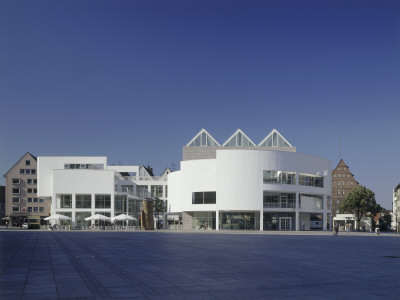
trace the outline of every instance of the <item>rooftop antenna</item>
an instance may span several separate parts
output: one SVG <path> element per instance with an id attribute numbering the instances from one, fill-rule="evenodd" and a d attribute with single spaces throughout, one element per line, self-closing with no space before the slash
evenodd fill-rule
<path id="1" fill-rule="evenodd" d="M 340 129 L 340 150 L 339 148 L 340 156 L 340 161 L 342 158 L 342 129 Z"/>

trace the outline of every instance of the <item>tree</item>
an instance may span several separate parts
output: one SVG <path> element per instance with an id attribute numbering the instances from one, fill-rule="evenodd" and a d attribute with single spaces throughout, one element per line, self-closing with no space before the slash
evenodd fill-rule
<path id="1" fill-rule="evenodd" d="M 165 201 L 162 200 L 157 197 L 155 197 L 153 209 L 154 209 L 154 214 L 157 219 L 157 229 L 160 229 L 160 225 L 159 216 L 163 214 L 166 210 Z M 164 225 L 165 227 L 165 224 Z"/>
<path id="2" fill-rule="evenodd" d="M 376 204 L 375 195 L 371 190 L 366 188 L 365 186 L 360 185 L 355 188 L 349 192 L 349 193 L 341 204 L 339 209 L 341 213 L 351 213 L 354 217 L 358 224 L 360 224 L 361 218 L 369 214 L 373 216 L 380 211 L 380 206 Z M 373 222 L 373 217 L 371 221 Z"/>

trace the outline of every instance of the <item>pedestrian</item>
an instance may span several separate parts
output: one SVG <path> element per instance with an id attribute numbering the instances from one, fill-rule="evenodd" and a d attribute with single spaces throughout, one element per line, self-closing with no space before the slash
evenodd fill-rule
<path id="1" fill-rule="evenodd" d="M 8 221 L 6 221 L 6 228 L 8 228 Z"/>

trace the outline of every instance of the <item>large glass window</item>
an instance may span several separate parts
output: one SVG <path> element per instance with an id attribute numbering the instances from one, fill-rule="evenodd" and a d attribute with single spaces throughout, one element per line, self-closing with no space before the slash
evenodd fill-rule
<path id="1" fill-rule="evenodd" d="M 266 208 L 295 208 L 296 197 L 296 193 L 276 193 L 272 192 L 264 191 L 263 196 L 263 207 Z"/>
<path id="2" fill-rule="evenodd" d="M 76 212 L 75 215 L 75 222 L 77 226 L 89 226 L 91 221 L 85 221 L 85 217 L 86 218 L 91 216 L 91 212 Z M 65 211 L 64 213 L 63 211 L 62 214 L 66 215 Z"/>
<path id="3" fill-rule="evenodd" d="M 114 209 L 115 215 L 126 214 L 127 212 L 127 196 L 125 195 L 115 195 L 114 198 Z"/>
<path id="4" fill-rule="evenodd" d="M 323 176 L 319 176 L 304 174 L 300 174 L 299 177 L 299 184 L 301 185 L 319 187 L 323 187 Z"/>
<path id="5" fill-rule="evenodd" d="M 216 212 L 193 212 L 192 219 L 192 229 L 197 230 L 209 230 L 216 229 Z"/>
<path id="6" fill-rule="evenodd" d="M 193 192 L 192 195 L 192 204 L 216 204 L 216 192 Z"/>
<path id="7" fill-rule="evenodd" d="M 260 212 L 220 212 L 220 229 L 241 230 L 259 230 L 260 226 Z"/>
<path id="8" fill-rule="evenodd" d="M 294 230 L 295 222 L 294 223 L 295 218 L 295 214 L 293 213 L 287 213 L 269 212 L 265 212 L 263 215 L 263 230 Z M 291 220 L 288 222 L 289 218 Z"/>
<path id="9" fill-rule="evenodd" d="M 163 197 L 163 186 L 161 185 L 154 185 L 152 186 L 151 187 L 151 193 L 152 197 Z"/>
<path id="10" fill-rule="evenodd" d="M 60 194 L 59 196 L 58 194 L 58 199 L 59 203 L 58 208 L 72 208 L 72 195 L 68 194 Z"/>
<path id="11" fill-rule="evenodd" d="M 77 194 L 76 197 L 76 208 L 91 208 L 91 195 L 89 194 L 86 195 L 82 194 Z"/>
<path id="12" fill-rule="evenodd" d="M 287 172 L 271 170 L 264 170 L 263 173 L 263 182 L 266 183 L 274 183 L 285 184 L 289 184 L 293 185 L 296 184 L 295 173 L 296 172 Z"/>
<path id="13" fill-rule="evenodd" d="M 136 186 L 137 196 L 140 197 L 148 197 L 148 186 L 146 185 L 138 185 Z"/>
<path id="14" fill-rule="evenodd" d="M 111 195 L 107 194 L 103 194 L 99 195 L 95 195 L 95 208 L 111 208 Z"/>

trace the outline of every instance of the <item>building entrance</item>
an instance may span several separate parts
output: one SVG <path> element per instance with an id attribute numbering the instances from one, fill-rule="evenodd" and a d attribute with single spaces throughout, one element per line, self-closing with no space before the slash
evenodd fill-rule
<path id="1" fill-rule="evenodd" d="M 291 230 L 291 218 L 289 217 L 280 217 L 279 220 L 279 230 L 285 230 L 283 231 Z"/>

